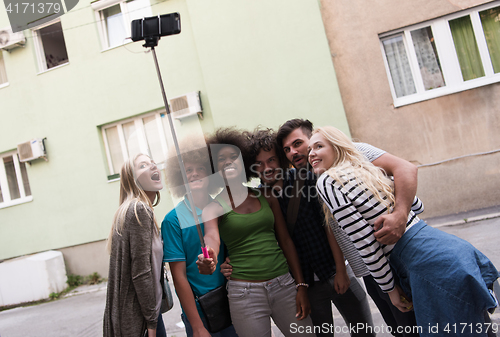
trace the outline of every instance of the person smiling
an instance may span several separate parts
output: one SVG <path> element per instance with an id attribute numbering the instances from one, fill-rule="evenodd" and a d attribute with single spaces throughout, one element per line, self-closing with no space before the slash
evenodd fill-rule
<path id="1" fill-rule="evenodd" d="M 149 337 L 166 335 L 160 311 L 162 297 L 161 276 L 161 270 L 163 253 L 160 232 L 155 219 L 152 207 L 157 205 L 160 200 L 159 192 L 163 187 L 159 170 L 155 163 L 146 155 L 140 154 L 122 164 L 120 175 L 120 205 L 114 217 L 107 244 L 110 260 L 106 302 L 103 323 L 103 336 L 107 337 L 116 336 L 142 336 L 147 331 Z"/>
<path id="2" fill-rule="evenodd" d="M 171 194 L 176 197 L 183 197 L 176 207 L 166 215 L 162 223 L 161 229 L 164 245 L 164 256 L 163 261 L 169 263 L 175 288 L 183 311 L 181 317 L 188 337 L 200 337 L 204 336 L 221 337 L 237 337 L 233 325 L 219 332 L 211 334 L 207 329 L 206 320 L 195 297 L 203 295 L 224 284 L 225 280 L 221 273 L 217 272 L 210 275 L 200 275 L 196 263 L 200 249 L 200 243 L 197 230 L 189 201 L 186 195 L 186 188 L 184 184 L 178 159 L 174 157 L 169 160 L 166 171 L 167 181 Z M 202 211 L 213 200 L 210 194 L 217 193 L 217 187 L 210 182 L 211 167 L 207 149 L 203 148 L 190 150 L 185 140 L 180 147 L 184 149 L 182 156 L 189 185 L 198 216 L 201 217 Z M 224 250 L 219 248 L 220 252 L 217 260 L 222 261 L 224 256 Z M 204 232 L 204 224 L 200 223 L 202 230 Z M 215 270 L 219 271 L 219 264 Z"/>
<path id="3" fill-rule="evenodd" d="M 231 316 L 236 331 L 240 337 L 262 337 L 271 336 L 271 317 L 285 336 L 294 336 L 293 329 L 305 331 L 301 336 L 316 336 L 306 328 L 312 329 L 312 322 L 308 316 L 310 311 L 306 288 L 294 246 L 288 234 L 277 200 L 243 185 L 251 176 L 246 137 L 238 130 L 231 128 L 217 130 L 208 141 L 212 158 L 219 175 L 219 182 L 223 190 L 203 211 L 203 220 L 205 224 L 205 238 L 210 258 L 205 258 L 200 254 L 198 264 L 201 273 L 212 273 L 217 262 L 221 237 L 227 247 L 232 266 L 232 274 L 227 285 Z M 289 266 L 293 277 L 289 274 Z"/>
<path id="4" fill-rule="evenodd" d="M 417 324 L 420 328 L 420 336 L 448 335 L 487 336 L 485 322 L 489 319 L 487 311 L 496 307 L 496 301 L 490 290 L 499 273 L 487 257 L 466 241 L 428 226 L 410 210 L 407 216 L 407 221 L 404 234 L 395 245 L 383 245 L 376 240 L 374 227 L 376 219 L 383 214 L 391 214 L 395 200 L 393 183 L 382 171 L 366 160 L 347 136 L 334 127 L 324 127 L 314 130 L 309 142 L 309 161 L 314 171 L 319 176 L 316 186 L 320 196 L 324 202 L 326 219 L 334 217 L 343 231 L 347 234 L 359 252 L 370 273 L 384 292 L 388 293 L 391 301 L 398 309 L 404 312 L 414 309 Z M 453 325 L 465 325 L 469 327 L 461 332 L 453 329 Z M 401 287 L 398 285 L 391 267 L 399 277 Z M 435 327 L 437 331 L 428 328 Z"/>

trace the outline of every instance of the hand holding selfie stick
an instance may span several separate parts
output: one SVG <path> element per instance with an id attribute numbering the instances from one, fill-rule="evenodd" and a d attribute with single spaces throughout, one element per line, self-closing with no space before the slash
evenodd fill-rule
<path id="1" fill-rule="evenodd" d="M 187 177 L 177 138 L 166 95 L 156 54 L 154 47 L 157 46 L 161 36 L 166 36 L 180 33 L 180 15 L 177 13 L 169 13 L 171 14 L 160 15 L 153 17 L 145 18 L 132 21 L 131 28 L 132 35 L 131 40 L 136 41 L 145 40 L 144 48 L 151 48 L 162 93 L 164 103 L 175 148 L 184 184 L 186 188 L 187 196 L 198 232 L 199 237 L 203 254 L 205 258 L 210 258 L 205 244 L 201 227 Z"/>

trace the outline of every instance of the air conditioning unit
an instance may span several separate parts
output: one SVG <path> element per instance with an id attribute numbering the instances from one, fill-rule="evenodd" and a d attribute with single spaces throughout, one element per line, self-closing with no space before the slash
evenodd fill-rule
<path id="1" fill-rule="evenodd" d="M 0 29 L 0 49 L 9 50 L 10 50 L 17 47 L 24 46 L 26 42 L 26 39 L 23 32 L 19 32 L 13 33 L 11 28 L 9 27 L 5 27 L 7 28 Z"/>
<path id="2" fill-rule="evenodd" d="M 32 139 L 32 140 L 24 143 L 18 144 L 17 148 L 18 150 L 19 160 L 22 162 L 26 162 L 34 160 L 43 157 L 45 160 L 46 153 L 43 139 Z"/>
<path id="3" fill-rule="evenodd" d="M 194 91 L 181 96 L 170 99 L 170 107 L 173 118 L 182 119 L 191 116 L 198 115 L 203 120 L 202 105 L 201 107 L 200 92 L 198 91 Z"/>

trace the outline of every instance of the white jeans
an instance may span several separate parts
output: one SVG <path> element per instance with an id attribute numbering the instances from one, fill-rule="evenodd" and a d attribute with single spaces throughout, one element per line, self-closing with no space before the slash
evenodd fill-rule
<path id="1" fill-rule="evenodd" d="M 233 324 L 239 337 L 262 337 L 271 336 L 271 317 L 281 331 L 286 336 L 309 336 L 314 337 L 315 333 L 307 333 L 308 329 L 312 331 L 312 322 L 309 315 L 306 319 L 299 320 L 295 317 L 296 313 L 296 296 L 297 292 L 295 287 L 294 280 L 289 273 L 280 276 L 265 282 L 249 282 L 229 280 L 227 285 L 231 316 Z"/>

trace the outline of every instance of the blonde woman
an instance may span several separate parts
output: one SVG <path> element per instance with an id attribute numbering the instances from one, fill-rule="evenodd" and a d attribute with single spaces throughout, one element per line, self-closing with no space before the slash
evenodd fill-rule
<path id="1" fill-rule="evenodd" d="M 408 215 L 408 220 L 405 233 L 395 245 L 381 245 L 375 240 L 373 226 L 377 217 L 390 212 L 394 203 L 393 182 L 379 169 L 366 160 L 346 135 L 334 127 L 323 127 L 315 130 L 310 140 L 309 161 L 315 173 L 319 176 L 316 187 L 327 208 L 324 213 L 329 217 L 333 216 L 354 244 L 371 274 L 383 291 L 389 294 L 392 303 L 404 312 L 414 308 L 420 336 L 443 335 L 486 336 L 485 320 L 489 319 L 487 311 L 495 307 L 496 302 L 490 290 L 494 281 L 499 277 L 498 271 L 486 257 L 469 243 L 454 236 L 428 226 L 411 211 Z M 398 276 L 402 289 L 398 285 L 394 276 Z"/>
<path id="2" fill-rule="evenodd" d="M 140 154 L 123 164 L 120 175 L 120 205 L 115 214 L 107 245 L 110 256 L 110 264 L 103 327 L 104 337 L 121 336 L 142 337 L 146 331 L 149 337 L 157 336 L 157 326 L 161 336 L 166 336 L 160 312 L 162 290 L 160 282 L 163 250 L 160 232 L 155 219 L 152 207 L 158 205 L 160 198 L 159 192 L 162 188 L 161 176 L 156 164 L 146 155 Z"/>

